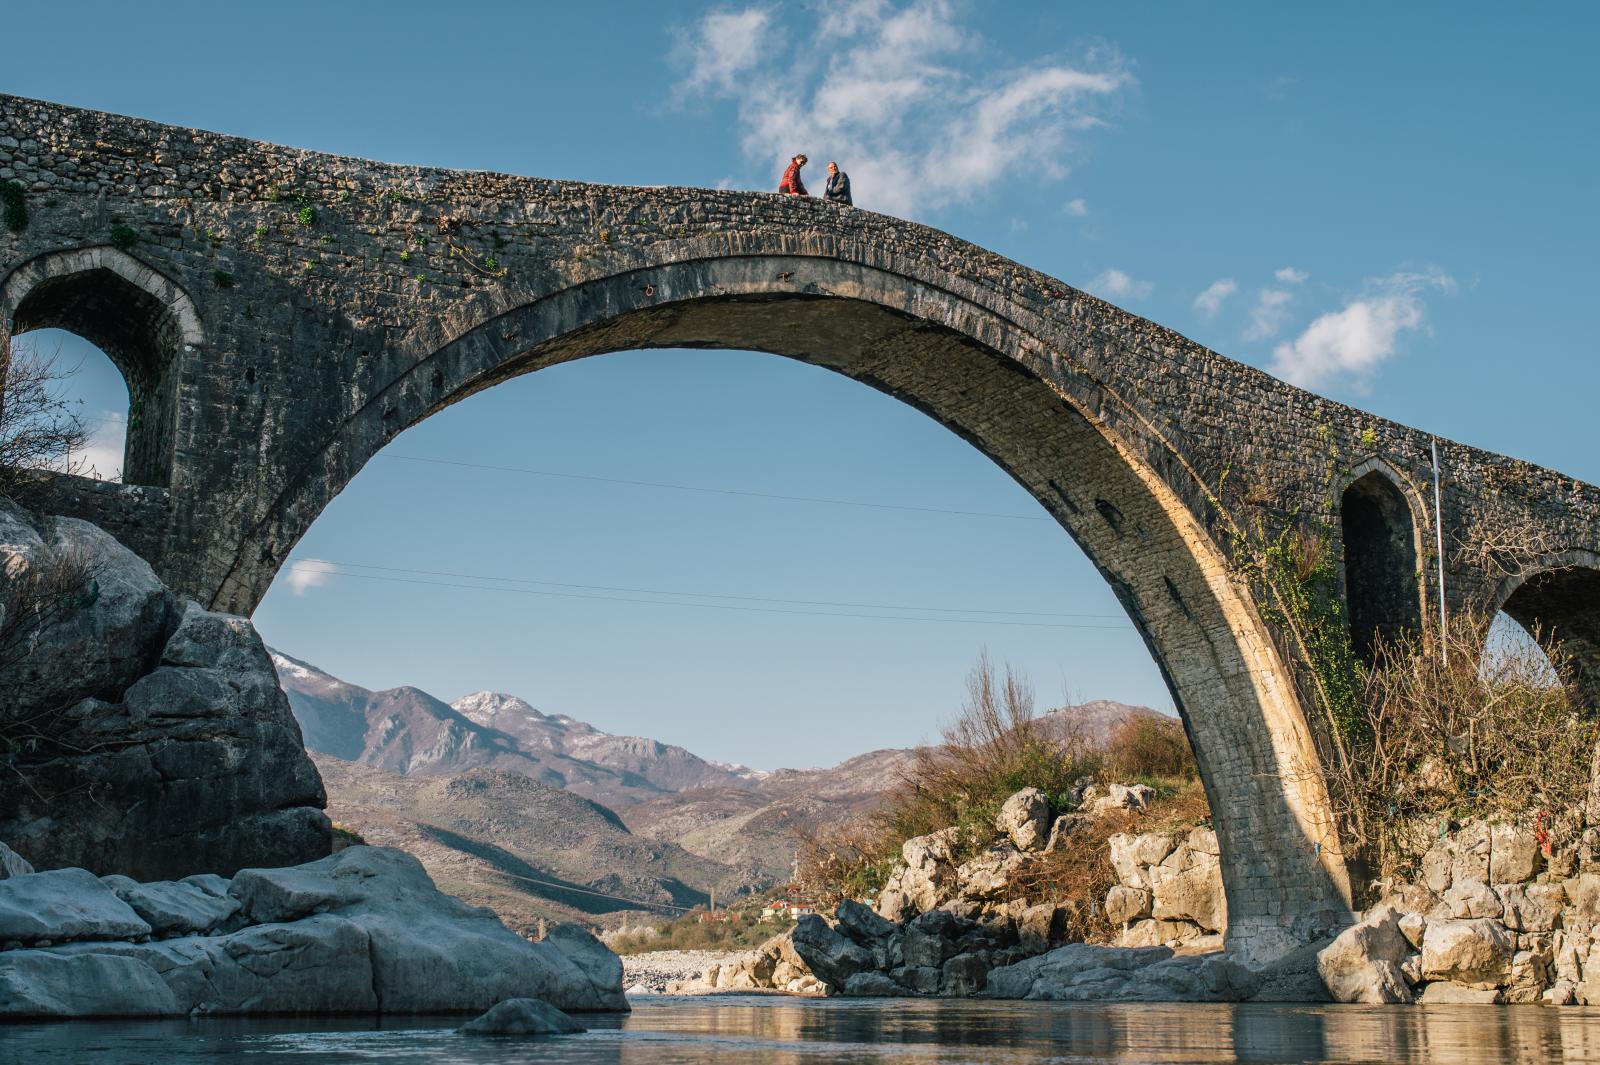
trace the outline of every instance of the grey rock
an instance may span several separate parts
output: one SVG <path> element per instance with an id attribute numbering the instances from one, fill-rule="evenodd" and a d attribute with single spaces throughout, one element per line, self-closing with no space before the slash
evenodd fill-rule
<path id="1" fill-rule="evenodd" d="M 36 871 L 33 866 L 4 843 L 0 841 L 0 880 L 32 873 Z"/>
<path id="2" fill-rule="evenodd" d="M 905 995 L 906 989 L 894 981 L 891 977 L 880 972 L 869 971 L 857 973 L 849 977 L 841 990 L 844 995 L 854 997 L 900 997 Z"/>
<path id="3" fill-rule="evenodd" d="M 70 956 L 35 950 L 0 952 L 0 1016 L 10 1020 L 53 1017 L 153 1017 L 181 1015 L 187 1011 L 154 968 L 134 958 L 92 954 Z"/>
<path id="4" fill-rule="evenodd" d="M 593 987 L 603 989 L 620 988 L 624 970 L 621 959 L 581 925 L 574 923 L 563 923 L 550 928 L 544 941 L 553 946 L 585 975 Z M 762 953 L 754 960 L 758 979 L 770 980 L 772 966 L 776 960 L 775 951 L 772 956 Z"/>
<path id="5" fill-rule="evenodd" d="M 951 997 L 970 997 L 979 993 L 985 988 L 990 967 L 988 960 L 978 953 L 962 953 L 949 958 L 943 963 L 940 986 L 942 994 Z"/>
<path id="6" fill-rule="evenodd" d="M 859 945 L 869 948 L 889 938 L 898 930 L 895 925 L 866 906 L 852 899 L 845 899 L 839 903 L 836 912 L 837 929 Z"/>
<path id="7" fill-rule="evenodd" d="M 1133 971 L 1173 958 L 1172 950 L 1160 947 L 1145 949 L 1108 948 L 1079 943 L 1066 945 L 1043 955 L 993 969 L 988 974 L 984 997 L 1009 999 L 1078 1000 L 1117 997 L 1127 985 Z"/>
<path id="8" fill-rule="evenodd" d="M 1338 1002 L 1379 1004 L 1411 1002 L 1414 997 L 1401 972 L 1401 966 L 1413 949 L 1400 927 L 1400 914 L 1391 907 L 1381 907 L 1372 911 L 1359 923 L 1345 930 L 1317 954 L 1317 970 L 1332 999 Z"/>
<path id="9" fill-rule="evenodd" d="M 939 993 L 942 977 L 942 968 L 928 966 L 903 966 L 893 971 L 892 976 L 901 985 L 917 993 L 931 995 Z"/>
<path id="10" fill-rule="evenodd" d="M 55 943 L 85 939 L 119 939 L 150 935 L 152 927 L 93 874 L 81 869 L 57 869 L 0 880 L 0 942 L 13 941 L 27 945 L 42 942 Z"/>
<path id="11" fill-rule="evenodd" d="M 821 918 L 814 915 L 807 915 L 800 918 L 793 930 L 792 940 L 794 951 L 816 977 L 833 989 L 843 990 L 850 977 L 873 968 L 873 959 L 870 953 L 826 924 Z"/>
<path id="12" fill-rule="evenodd" d="M 64 620 L 45 629 L 27 655 L 0 673 L 0 705 L 70 708 L 42 718 L 44 735 L 34 749 L 11 756 L 10 771 L 0 775 L 0 835 L 41 868 L 80 867 L 98 874 L 125 874 L 141 881 L 174 880 L 199 871 L 230 874 L 245 864 L 292 865 L 328 854 L 331 844 L 322 786 L 260 640 L 248 620 L 179 605 L 143 561 L 99 528 L 72 519 L 34 519 L 0 502 L 0 571 L 20 572 L 56 551 L 74 553 L 93 566 L 94 587 Z"/>
<path id="13" fill-rule="evenodd" d="M 1007 837 L 1016 848 L 1022 851 L 1041 849 L 1047 843 L 1051 822 L 1050 802 L 1044 792 L 1034 786 L 1020 790 L 1006 799 L 996 819 L 996 829 Z"/>
<path id="14" fill-rule="evenodd" d="M 1516 949 L 1516 937 L 1497 922 L 1489 919 L 1429 921 L 1422 949 L 1423 977 L 1430 981 L 1448 981 L 1481 988 L 1504 986 L 1509 977 L 1511 962 Z"/>
<path id="15" fill-rule="evenodd" d="M 102 882 L 133 909 L 136 914 L 150 925 L 152 934 L 159 937 L 204 934 L 227 928 L 241 911 L 240 903 L 231 897 L 209 891 L 199 884 L 185 881 L 141 884 L 129 878 L 114 875 L 101 878 Z"/>
<path id="16" fill-rule="evenodd" d="M 1437 981 L 1426 984 L 1416 1001 L 1423 1005 L 1460 1004 L 1495 1004 L 1501 1000 L 1500 992 L 1493 988 L 1478 988 L 1446 981 Z"/>
<path id="17" fill-rule="evenodd" d="M 902 942 L 902 952 L 905 965 L 941 968 L 945 960 L 955 952 L 954 941 L 966 930 L 962 921 L 944 910 L 935 910 L 921 915 L 907 924 Z"/>
<path id="18" fill-rule="evenodd" d="M 1493 890 L 1482 882 L 1471 880 L 1456 880 L 1444 894 L 1442 904 L 1447 913 L 1439 915 L 1463 919 L 1478 918 L 1499 918 L 1503 912 L 1503 904 Z"/>
<path id="19" fill-rule="evenodd" d="M 1542 854 L 1534 833 L 1511 824 L 1496 823 L 1489 827 L 1490 855 L 1488 882 L 1496 885 L 1519 883 L 1530 880 L 1543 868 Z"/>
<path id="20" fill-rule="evenodd" d="M 585 1028 L 560 1010 L 539 999 L 522 997 L 502 1001 L 460 1028 L 459 1032 L 464 1035 L 485 1036 L 572 1034 L 584 1032 Z"/>
<path id="21" fill-rule="evenodd" d="M 1502 922 L 1513 931 L 1528 933 L 1552 931 L 1561 923 L 1565 894 L 1561 885 L 1544 883 L 1502 885 L 1496 889 L 1503 906 Z"/>

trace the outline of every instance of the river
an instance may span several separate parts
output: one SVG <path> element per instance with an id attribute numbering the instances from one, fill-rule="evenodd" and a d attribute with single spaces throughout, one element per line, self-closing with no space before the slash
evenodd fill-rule
<path id="1" fill-rule="evenodd" d="M 214 1019 L 0 1026 L 0 1061 L 45 1065 L 184 1065 L 188 1063 L 355 1063 L 471 1065 L 494 1063 L 574 1063 L 578 1065 L 820 1065 L 892 1062 L 901 1065 L 1001 1065 L 1030 1062 L 1084 1065 L 1088 1063 L 1434 1063 L 1498 1065 L 1514 1062 L 1600 1062 L 1600 1009 L 1472 1006 L 1398 1007 L 1179 1004 L 982 1003 L 963 1000 L 828 1000 L 732 996 L 687 999 L 642 998 L 631 1015 L 585 1015 L 585 1035 L 528 1039 L 470 1038 L 455 1034 L 460 1018 Z"/>

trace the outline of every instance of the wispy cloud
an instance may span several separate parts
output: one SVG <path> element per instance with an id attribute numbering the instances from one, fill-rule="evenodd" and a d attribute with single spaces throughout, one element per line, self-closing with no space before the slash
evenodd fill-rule
<path id="1" fill-rule="evenodd" d="M 1088 289 L 1096 294 L 1108 299 L 1127 298 L 1143 298 L 1149 295 L 1154 285 L 1148 281 L 1138 280 L 1121 270 L 1113 268 L 1105 271 L 1089 283 Z"/>
<path id="2" fill-rule="evenodd" d="M 1074 198 L 1065 204 L 1063 210 L 1068 216 L 1081 218 L 1086 217 L 1089 213 L 1088 206 L 1083 198 Z"/>
<path id="3" fill-rule="evenodd" d="M 1294 295 L 1285 289 L 1264 289 L 1258 291 L 1256 300 L 1250 312 L 1250 323 L 1243 333 L 1243 338 L 1248 341 L 1257 341 L 1267 339 L 1277 334 L 1288 320 L 1289 307 Z"/>
<path id="4" fill-rule="evenodd" d="M 738 104 L 742 149 L 752 162 L 769 167 L 772 187 L 789 156 L 804 151 L 820 164 L 834 158 L 850 173 L 857 204 L 902 215 L 979 197 L 1004 178 L 1021 173 L 1049 181 L 1063 177 L 1085 131 L 1105 124 L 1104 110 L 1132 80 L 1119 55 L 1104 49 L 1072 62 L 1044 60 L 1028 63 L 995 53 L 946 0 L 918 0 L 900 5 L 884 0 L 832 0 L 816 9 L 816 28 L 807 38 L 788 42 L 766 7 L 717 10 L 680 32 L 676 56 L 685 73 L 678 87 L 679 98 L 733 99 Z"/>
<path id="5" fill-rule="evenodd" d="M 314 559 L 298 559 L 290 563 L 287 574 L 289 586 L 293 594 L 298 597 L 303 596 L 310 590 L 326 585 L 334 574 L 339 572 L 335 563 Z"/>
<path id="6" fill-rule="evenodd" d="M 72 462 L 81 463 L 81 471 L 84 475 L 110 481 L 121 481 L 125 447 L 127 423 L 125 412 L 102 409 L 96 419 L 84 421 L 90 430 L 84 448 L 71 455 Z"/>
<path id="7" fill-rule="evenodd" d="M 1274 276 L 1278 281 L 1287 284 L 1299 285 L 1308 279 L 1309 273 L 1299 270 L 1291 266 L 1285 266 L 1275 271 Z"/>
<path id="8" fill-rule="evenodd" d="M 676 56 L 688 69 L 680 87 L 680 92 L 713 91 L 733 92 L 741 77 L 755 70 L 770 47 L 769 39 L 774 33 L 771 14 L 767 10 L 752 7 L 741 11 L 725 10 L 713 11 L 702 17 L 693 34 L 681 31 L 677 37 Z"/>
<path id="9" fill-rule="evenodd" d="M 1214 282 L 1196 297 L 1193 302 L 1194 308 L 1199 311 L 1208 319 L 1215 318 L 1224 302 L 1238 290 L 1237 282 L 1231 278 L 1224 278 Z"/>
<path id="10" fill-rule="evenodd" d="M 1429 291 L 1452 293 L 1457 285 L 1453 278 L 1436 268 L 1423 272 L 1403 272 L 1367 281 L 1362 294 L 1347 301 L 1341 309 L 1318 316 L 1297 339 L 1281 343 L 1274 348 L 1273 371 L 1293 383 L 1312 388 L 1341 377 L 1365 381 L 1381 363 L 1394 356 L 1400 335 L 1426 328 L 1426 307 L 1422 297 Z"/>

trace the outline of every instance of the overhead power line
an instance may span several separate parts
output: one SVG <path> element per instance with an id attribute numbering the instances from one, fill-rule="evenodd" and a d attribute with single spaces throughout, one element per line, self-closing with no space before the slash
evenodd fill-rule
<path id="1" fill-rule="evenodd" d="M 333 576 L 373 581 L 518 594 L 567 599 L 628 603 L 644 605 L 795 616 L 848 618 L 926 623 L 942 623 L 1066 629 L 1127 629 L 1127 624 L 1100 624 L 1085 622 L 1034 622 L 986 618 L 918 617 L 838 611 L 819 611 L 736 605 L 728 603 L 707 603 L 555 591 L 495 584 L 470 584 L 367 573 L 353 573 L 321 560 L 302 559 L 297 561 L 329 565 L 333 568 L 316 571 Z"/>
<path id="2" fill-rule="evenodd" d="M 573 583 L 515 576 L 438 571 L 365 563 L 294 556 L 291 561 L 303 564 L 318 564 L 336 568 L 344 567 L 428 576 L 511 583 L 586 590 L 794 605 L 927 612 L 1086 619 L 1123 620 L 1125 615 L 1117 614 L 1004 610 L 964 607 L 952 608 L 909 605 L 797 599 Z"/>
<path id="3" fill-rule="evenodd" d="M 380 452 L 380 457 L 406 461 L 543 477 L 729 496 L 755 498 L 779 501 L 956 516 L 1028 521 L 1051 521 L 1046 515 L 1026 515 L 849 500 L 823 497 L 798 496 L 747 490 L 576 474 L 565 472 L 496 465 Z"/>

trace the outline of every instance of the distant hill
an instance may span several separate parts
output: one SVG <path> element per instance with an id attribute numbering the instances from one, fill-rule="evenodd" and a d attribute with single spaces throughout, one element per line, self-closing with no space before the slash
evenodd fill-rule
<path id="1" fill-rule="evenodd" d="M 680 747 L 641 737 L 614 736 L 565 715 L 546 715 L 517 696 L 481 691 L 448 704 L 419 689 L 407 687 L 373 691 L 345 682 L 303 661 L 273 650 L 272 658 L 310 751 L 402 774 L 448 775 L 483 767 L 516 773 L 617 807 L 691 788 L 753 786 L 762 775 L 742 767 L 713 764 Z"/>
<path id="2" fill-rule="evenodd" d="M 517 773 L 481 768 L 450 776 L 405 776 L 314 753 L 329 794 L 329 814 L 336 822 L 361 834 L 369 843 L 400 847 L 418 857 L 442 889 L 477 904 L 490 906 L 515 928 L 532 928 L 539 919 L 596 921 L 640 912 L 673 913 L 679 908 L 705 905 L 713 888 L 723 900 L 768 881 L 757 871 L 698 856 L 669 841 L 634 836 L 615 812 L 598 803 Z"/>
<path id="3" fill-rule="evenodd" d="M 540 917 L 589 920 L 621 915 L 630 906 L 600 894 L 664 905 L 704 905 L 713 887 L 722 898 L 788 881 L 799 837 L 870 812 L 915 760 L 914 749 L 885 749 L 859 755 L 831 768 L 762 771 L 716 763 L 655 739 L 612 735 L 563 714 L 545 714 L 517 696 L 484 691 L 447 703 L 411 686 L 373 692 L 275 650 L 272 660 L 329 791 L 330 815 L 375 842 L 399 846 L 417 855 L 445 890 L 493 908 L 513 924 L 529 925 Z M 1039 715 L 1046 727 L 1102 744 L 1115 724 L 1132 716 L 1164 717 L 1150 708 L 1100 700 Z"/>

